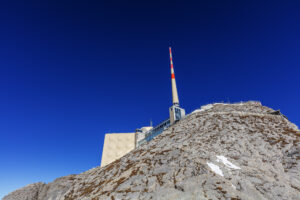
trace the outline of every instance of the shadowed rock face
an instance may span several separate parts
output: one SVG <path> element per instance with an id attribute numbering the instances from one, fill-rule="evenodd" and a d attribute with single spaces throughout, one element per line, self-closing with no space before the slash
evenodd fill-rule
<path id="1" fill-rule="evenodd" d="M 263 106 L 257 101 L 237 104 L 215 104 L 202 107 L 175 124 L 148 143 L 143 145 L 116 161 L 102 168 L 98 167 L 78 175 L 73 175 L 60 178 L 49 184 L 38 183 L 29 185 L 6 196 L 3 200 L 20 199 L 34 200 L 47 199 L 89 199 L 93 200 L 100 199 L 116 200 L 121 199 L 218 199 L 276 199 L 281 200 L 300 199 L 300 130 L 280 114 L 274 114 L 274 110 Z"/>

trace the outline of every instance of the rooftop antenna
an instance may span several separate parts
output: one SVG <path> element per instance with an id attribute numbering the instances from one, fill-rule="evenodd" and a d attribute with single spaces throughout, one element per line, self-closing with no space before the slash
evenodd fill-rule
<path id="1" fill-rule="evenodd" d="M 177 90 L 175 78 L 174 68 L 173 67 L 172 54 L 171 47 L 169 47 L 170 58 L 171 72 L 171 76 L 172 92 L 172 97 L 173 105 L 179 105 L 178 93 Z"/>
<path id="2" fill-rule="evenodd" d="M 172 124 L 179 120 L 183 117 L 185 116 L 185 110 L 182 108 L 180 108 L 179 103 L 178 94 L 176 84 L 174 71 L 173 64 L 172 56 L 171 47 L 169 47 L 170 59 L 171 71 L 171 75 L 172 93 L 172 97 L 173 105 L 169 108 L 170 120 L 170 124 Z"/>

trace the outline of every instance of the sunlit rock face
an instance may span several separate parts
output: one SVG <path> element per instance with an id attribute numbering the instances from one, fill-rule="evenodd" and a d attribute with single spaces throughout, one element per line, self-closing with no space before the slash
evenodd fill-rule
<path id="1" fill-rule="evenodd" d="M 27 200 L 54 199 L 84 199 L 88 200 L 105 199 L 111 200 L 124 199 L 227 199 L 235 200 L 240 199 L 257 199 L 300 200 L 300 132 L 298 128 L 278 112 L 263 106 L 258 102 L 248 102 L 236 104 L 212 104 L 203 106 L 172 126 L 148 143 L 143 145 L 116 161 L 102 168 L 98 167 L 81 174 L 61 178 L 49 184 L 41 184 L 33 190 L 30 185 L 14 192 L 5 197 L 4 200 L 17 199 L 15 195 L 22 196 Z"/>

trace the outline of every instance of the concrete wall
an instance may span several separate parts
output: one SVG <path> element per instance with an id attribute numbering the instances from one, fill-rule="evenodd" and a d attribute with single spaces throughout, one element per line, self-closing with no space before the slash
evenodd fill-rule
<path id="1" fill-rule="evenodd" d="M 105 135 L 105 137 L 102 155 L 101 166 L 102 167 L 120 158 L 135 148 L 135 133 L 109 133 Z"/>

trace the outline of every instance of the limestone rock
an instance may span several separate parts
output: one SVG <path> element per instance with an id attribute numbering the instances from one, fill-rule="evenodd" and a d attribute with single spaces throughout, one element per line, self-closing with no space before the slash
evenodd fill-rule
<path id="1" fill-rule="evenodd" d="M 102 168 L 98 167 L 78 175 L 63 177 L 48 184 L 39 183 L 30 185 L 9 194 L 4 200 L 14 199 L 35 200 L 45 199 L 49 200 L 72 199 L 84 200 L 151 199 L 229 199 L 233 200 L 244 199 L 300 200 L 300 132 L 297 126 L 288 121 L 286 117 L 270 108 L 262 106 L 258 101 L 234 104 L 212 104 L 204 106 L 185 117 L 148 143 L 142 145 L 118 160 Z"/>
<path id="2" fill-rule="evenodd" d="M 3 198 L 3 199 L 8 200 L 38 200 L 38 197 L 39 193 L 41 190 L 46 184 L 44 183 L 38 182 L 40 183 L 36 183 L 30 184 L 9 194 L 9 195 Z"/>

